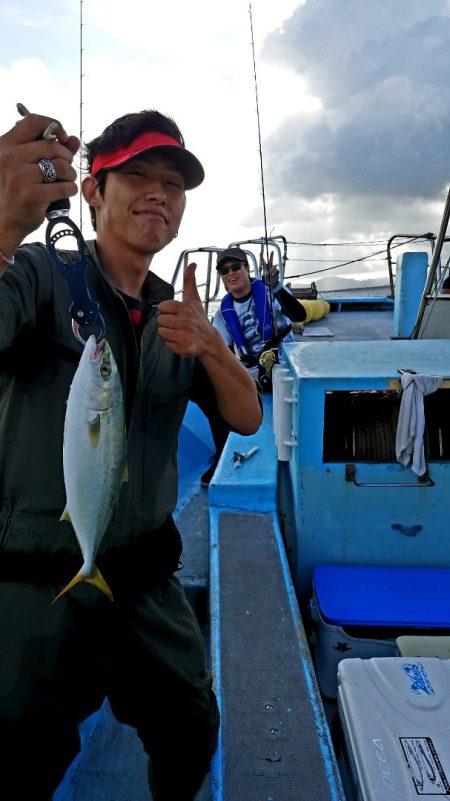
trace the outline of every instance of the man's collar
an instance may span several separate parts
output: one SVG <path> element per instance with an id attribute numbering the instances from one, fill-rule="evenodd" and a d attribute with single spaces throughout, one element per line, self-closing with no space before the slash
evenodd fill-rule
<path id="1" fill-rule="evenodd" d="M 252 291 L 250 290 L 251 291 L 244 296 L 239 298 L 237 298 L 233 296 L 233 300 L 238 303 L 242 303 L 247 301 L 252 298 Z"/>
<path id="2" fill-rule="evenodd" d="M 171 284 L 165 281 L 149 270 L 144 280 L 142 287 L 142 296 L 143 300 L 146 305 L 155 305 L 165 300 L 174 298 L 174 290 Z M 87 240 L 86 245 L 90 257 L 98 270 L 110 286 L 116 291 L 116 289 L 111 282 L 103 266 L 98 250 L 96 240 Z"/>

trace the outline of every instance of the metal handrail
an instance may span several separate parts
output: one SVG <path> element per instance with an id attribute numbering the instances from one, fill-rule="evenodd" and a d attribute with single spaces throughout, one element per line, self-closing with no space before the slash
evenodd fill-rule
<path id="1" fill-rule="evenodd" d="M 260 269 L 259 260 L 252 251 L 245 247 L 245 245 L 264 245 L 266 241 L 265 237 L 251 240 L 244 240 L 240 242 L 233 242 L 225 247 L 209 246 L 183 250 L 180 254 L 170 283 L 175 287 L 180 275 L 187 265 L 189 256 L 198 253 L 208 253 L 206 281 L 197 284 L 198 290 L 205 289 L 205 295 L 203 303 L 207 315 L 210 303 L 217 300 L 221 286 L 219 274 L 213 270 L 212 263 L 214 254 L 220 254 L 224 249 L 232 247 L 241 247 L 248 257 L 250 265 L 250 272 L 254 274 L 256 278 L 260 278 Z M 267 240 L 268 246 L 274 249 L 277 255 L 280 280 L 283 280 L 285 263 L 287 256 L 287 242 L 284 237 L 280 236 L 273 239 Z M 214 292 L 210 292 L 213 274 L 215 273 Z M 277 240 L 281 240 L 284 244 L 284 254 L 282 252 Z M 182 290 L 178 290 L 174 295 L 180 295 Z"/>
<path id="2" fill-rule="evenodd" d="M 213 293 L 210 292 L 211 287 L 212 265 L 213 254 L 219 254 L 224 249 L 214 246 L 203 247 L 184 250 L 180 253 L 171 282 L 172 286 L 175 287 L 181 271 L 184 271 L 188 263 L 188 258 L 191 254 L 200 253 L 208 253 L 207 274 L 206 281 L 196 285 L 199 290 L 205 287 L 205 297 L 203 303 L 206 314 L 208 314 L 210 303 L 216 300 L 220 289 L 220 276 L 216 273 L 215 287 Z M 179 290 L 174 294 L 179 296 L 183 290 Z"/>
<path id="3" fill-rule="evenodd" d="M 228 247 L 241 247 L 247 244 L 260 245 L 262 248 L 265 244 L 268 248 L 272 248 L 275 250 L 277 257 L 277 267 L 279 272 L 280 280 L 283 284 L 284 280 L 285 266 L 287 259 L 287 241 L 285 237 L 281 235 L 267 239 L 263 237 L 254 239 L 248 239 L 231 243 Z M 255 276 L 260 278 L 260 274 L 259 265 L 254 254 L 246 250 L 245 252 L 251 254 L 255 269 Z M 283 254 L 277 240 L 281 240 L 283 244 Z"/>
<path id="4" fill-rule="evenodd" d="M 210 304 L 218 299 L 221 287 L 220 277 L 216 274 L 214 283 L 213 256 L 222 252 L 226 248 L 215 246 L 207 246 L 189 249 L 182 251 L 178 259 L 171 282 L 174 287 L 180 275 L 180 271 L 187 266 L 189 256 L 198 253 L 208 253 L 207 274 L 207 280 L 197 285 L 199 289 L 205 289 L 204 307 L 207 314 Z M 260 278 L 260 268 L 259 259 L 247 246 L 253 245 L 266 246 L 275 251 L 280 280 L 284 283 L 287 258 L 287 241 L 284 236 L 280 235 L 267 239 L 263 237 L 230 242 L 226 247 L 241 247 L 248 257 L 251 273 Z M 442 251 L 442 246 L 445 241 L 450 241 L 445 237 L 444 220 L 438 238 L 434 233 L 417 234 L 395 234 L 388 240 L 387 247 L 388 274 L 390 290 L 390 297 L 393 298 L 395 293 L 394 286 L 393 263 L 391 251 L 394 240 L 399 239 L 424 239 L 429 240 L 433 260 L 430 268 L 428 280 L 432 282 L 430 275 L 432 269 L 436 270 L 439 263 L 438 252 Z M 289 280 L 302 278 L 302 273 L 289 275 Z M 450 202 L 447 198 L 449 207 L 445 213 L 448 223 L 448 213 L 450 213 Z M 215 287 L 211 293 L 211 283 Z M 181 294 L 181 290 L 177 290 L 176 295 Z"/>
<path id="5" fill-rule="evenodd" d="M 347 464 L 345 467 L 345 481 L 353 483 L 356 487 L 363 488 L 398 488 L 402 487 L 417 488 L 425 488 L 435 486 L 435 483 L 431 478 L 427 469 L 424 475 L 419 477 L 416 482 L 402 482 L 398 481 L 388 482 L 359 482 L 356 478 L 356 466 L 353 464 Z"/>
<path id="6" fill-rule="evenodd" d="M 446 234 L 450 217 L 450 188 L 449 188 L 440 227 L 436 241 L 434 250 L 423 292 L 420 304 L 415 327 L 411 335 L 411 339 L 418 339 L 421 326 L 427 303 L 427 297 L 431 294 L 433 286 L 436 281 L 436 273 L 441 266 L 440 262 L 443 243 L 447 241 Z"/>
<path id="7" fill-rule="evenodd" d="M 433 254 L 434 250 L 434 243 L 436 239 L 436 235 L 430 232 L 425 234 L 417 236 L 416 234 L 395 234 L 388 240 L 387 247 L 387 255 L 389 278 L 391 293 L 391 297 L 394 298 L 395 294 L 391 252 L 392 244 L 396 238 L 407 239 L 428 239 L 430 242 L 431 253 Z"/>

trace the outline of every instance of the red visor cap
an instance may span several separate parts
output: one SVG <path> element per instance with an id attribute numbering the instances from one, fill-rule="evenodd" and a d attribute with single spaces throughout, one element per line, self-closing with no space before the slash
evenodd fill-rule
<path id="1" fill-rule="evenodd" d="M 178 142 L 175 138 L 159 132 L 149 131 L 140 135 L 128 145 L 116 148 L 113 152 L 97 155 L 93 161 L 91 174 L 95 177 L 100 170 L 114 168 L 124 163 L 142 153 L 151 150 L 161 153 L 174 161 L 184 178 L 186 190 L 193 189 L 201 184 L 205 176 L 203 167 L 198 159 Z"/>

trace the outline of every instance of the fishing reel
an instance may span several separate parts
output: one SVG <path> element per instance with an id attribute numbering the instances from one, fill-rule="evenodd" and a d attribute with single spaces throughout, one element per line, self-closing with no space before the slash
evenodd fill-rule
<path id="1" fill-rule="evenodd" d="M 277 349 L 269 349 L 264 351 L 258 358 L 259 374 L 259 381 L 263 389 L 270 390 L 272 387 L 272 377 L 271 379 L 273 365 L 278 363 L 278 353 Z"/>

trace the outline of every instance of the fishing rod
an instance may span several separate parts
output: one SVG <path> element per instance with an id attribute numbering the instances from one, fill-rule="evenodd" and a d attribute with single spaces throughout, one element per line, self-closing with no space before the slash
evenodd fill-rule
<path id="1" fill-rule="evenodd" d="M 264 243 L 265 241 L 267 272 L 266 272 L 269 300 L 269 304 L 272 322 L 272 327 L 275 332 L 272 294 L 270 290 L 269 259 L 269 252 L 266 203 L 263 158 L 262 149 L 261 128 L 259 106 L 258 84 L 257 77 L 255 47 L 254 36 L 252 7 L 251 0 L 249 0 L 249 11 L 253 68 L 255 94 L 257 122 L 259 153 L 261 184 L 263 211 L 264 233 Z M 261 260 L 264 265 L 264 258 L 262 254 Z M 263 255 L 264 246 L 260 250 Z M 264 269 L 263 271 L 263 279 L 264 277 Z"/>
<path id="2" fill-rule="evenodd" d="M 266 249 L 267 261 L 268 259 L 268 242 L 267 219 L 265 194 L 264 171 L 262 149 L 261 128 L 260 119 L 259 104 L 258 87 L 256 65 L 255 44 L 254 40 L 253 19 L 251 0 L 249 0 L 249 12 L 251 35 L 252 56 L 255 92 L 257 124 L 259 151 L 260 168 L 263 206 L 264 234 Z"/>
<path id="3" fill-rule="evenodd" d="M 70 199 L 64 198 L 49 205 L 47 212 L 46 245 L 55 267 L 67 282 L 72 302 L 69 309 L 72 320 L 73 335 L 84 345 L 86 341 L 80 332 L 87 333 L 88 329 L 95 329 L 97 342 L 104 336 L 105 326 L 99 304 L 92 298 L 85 276 L 87 267 L 86 244 L 82 233 L 83 223 L 83 199 L 81 187 L 82 158 L 80 158 L 79 224 L 79 228 L 69 217 L 70 207 Z M 83 51 L 83 0 L 80 0 L 79 7 L 79 123 L 80 155 L 82 151 L 83 133 Z M 69 262 L 62 258 L 56 247 L 57 243 L 68 235 L 76 240 L 77 257 Z M 23 118 L 30 113 L 23 104 L 17 103 L 17 110 Z M 43 134 L 43 138 L 56 138 L 53 132 L 52 123 Z M 43 177 L 46 182 L 53 182 L 56 177 L 52 174 Z"/>
<path id="4" fill-rule="evenodd" d="M 82 152 L 83 134 L 84 136 L 83 125 L 83 51 L 83 0 L 80 0 L 80 33 L 79 37 L 80 44 L 79 65 L 80 69 L 79 82 L 79 127 L 80 149 L 80 153 Z M 80 158 L 80 181 L 79 204 L 79 222 L 80 231 L 83 232 L 83 198 L 81 190 L 81 175 L 82 163 Z"/>

